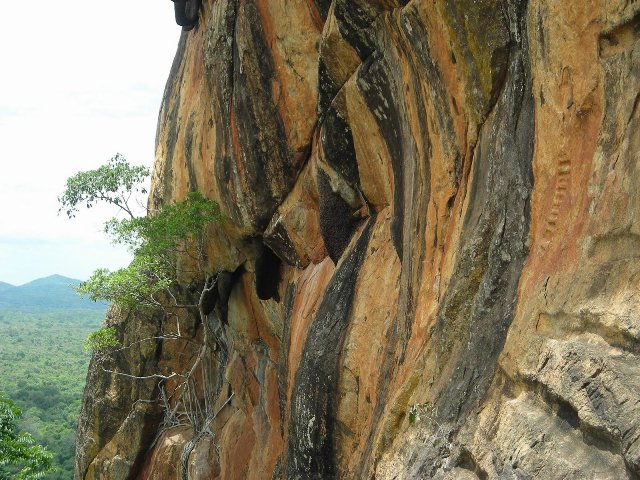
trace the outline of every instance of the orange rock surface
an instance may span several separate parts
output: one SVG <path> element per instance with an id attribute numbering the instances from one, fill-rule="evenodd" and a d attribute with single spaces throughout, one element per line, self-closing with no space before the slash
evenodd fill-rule
<path id="1" fill-rule="evenodd" d="M 640 475 L 640 55 L 640 2 L 624 0 L 203 0 L 196 28 L 182 34 L 161 107 L 150 208 L 183 198 L 187 191 L 198 190 L 219 203 L 227 221 L 207 229 L 208 274 L 233 271 L 226 320 L 213 314 L 200 319 L 197 311 L 155 316 L 110 314 L 125 344 L 141 343 L 116 358 L 92 360 L 79 427 L 76 479 L 272 479 L 355 478 L 397 479 L 636 478 Z M 198 428 L 169 423 L 154 382 L 121 378 L 113 370 L 139 376 L 188 370 L 197 351 L 190 342 L 140 341 L 179 328 L 198 343 L 206 325 L 215 324 L 221 345 L 207 356 L 196 379 L 214 386 L 199 390 L 198 404 L 212 413 Z"/>

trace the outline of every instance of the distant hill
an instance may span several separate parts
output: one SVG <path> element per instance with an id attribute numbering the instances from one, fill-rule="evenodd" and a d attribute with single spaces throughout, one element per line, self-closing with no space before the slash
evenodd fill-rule
<path id="1" fill-rule="evenodd" d="M 71 287 L 80 284 L 80 280 L 70 278 L 59 275 L 53 275 L 44 278 L 38 279 L 23 285 L 16 286 L 0 281 L 0 309 L 26 310 L 79 309 L 87 309 L 99 311 L 106 311 L 106 302 L 94 302 L 77 295 Z"/>

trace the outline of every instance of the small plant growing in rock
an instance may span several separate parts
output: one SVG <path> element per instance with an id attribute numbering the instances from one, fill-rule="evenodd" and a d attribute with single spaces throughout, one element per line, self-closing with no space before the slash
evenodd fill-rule
<path id="1" fill-rule="evenodd" d="M 411 425 L 415 424 L 418 419 L 419 421 L 419 414 L 418 409 L 416 404 L 414 404 L 410 406 L 408 414 L 408 420 Z"/>
<path id="2" fill-rule="evenodd" d="M 437 408 L 429 402 L 427 402 L 420 404 L 413 404 L 409 407 L 408 416 L 408 420 L 411 425 L 413 425 L 421 420 L 421 417 L 426 417 L 434 420 L 437 415 Z"/>
<path id="3" fill-rule="evenodd" d="M 84 349 L 93 353 L 111 349 L 122 346 L 117 337 L 117 333 L 115 327 L 104 327 L 90 334 L 84 342 Z"/>
<path id="4" fill-rule="evenodd" d="M 437 418 L 438 414 L 437 407 L 429 402 L 421 403 L 411 404 L 409 408 L 407 417 L 410 425 L 415 425 L 425 419 L 424 426 L 423 435 L 425 435 L 423 439 L 424 443 L 431 446 L 432 448 L 437 449 L 442 457 L 449 457 L 453 445 L 450 440 L 451 428 L 446 425 L 439 422 Z"/>

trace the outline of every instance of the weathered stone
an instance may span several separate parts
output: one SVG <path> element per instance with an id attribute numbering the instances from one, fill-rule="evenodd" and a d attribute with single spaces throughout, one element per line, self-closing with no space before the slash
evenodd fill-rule
<path id="1" fill-rule="evenodd" d="M 78 434 L 77 478 L 215 478 L 538 479 L 569 478 L 636 478 L 640 476 L 640 183 L 640 3 L 623 0 L 569 2 L 558 0 L 299 0 L 205 0 L 197 27 L 181 38 L 160 113 L 150 208 L 154 209 L 197 189 L 219 202 L 227 221 L 207 230 L 208 275 L 235 271 L 226 285 L 224 311 L 213 296 L 202 323 L 194 310 L 116 320 L 121 337 L 131 343 L 160 332 L 184 332 L 195 342 L 142 343 L 108 362 L 111 368 L 134 373 L 185 371 L 193 362 L 206 327 L 220 340 L 195 374 L 200 383 L 206 374 L 212 386 L 198 389 L 196 401 L 213 407 L 216 414 L 199 433 L 180 427 L 163 428 L 154 411 L 131 410 L 136 398 L 155 400 L 154 383 L 136 383 L 105 372 L 92 360 Z M 184 278 L 184 296 L 192 295 L 201 278 Z M 173 380 L 166 385 L 168 393 L 179 387 Z"/>

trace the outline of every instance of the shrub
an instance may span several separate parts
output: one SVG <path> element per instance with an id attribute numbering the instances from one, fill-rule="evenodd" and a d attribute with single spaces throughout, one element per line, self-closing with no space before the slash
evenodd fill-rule
<path id="1" fill-rule="evenodd" d="M 84 342 L 84 347 L 87 351 L 96 352 L 113 348 L 120 347 L 121 344 L 116 335 L 116 331 L 115 327 L 104 327 L 90 334 Z"/>

